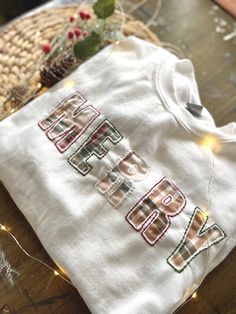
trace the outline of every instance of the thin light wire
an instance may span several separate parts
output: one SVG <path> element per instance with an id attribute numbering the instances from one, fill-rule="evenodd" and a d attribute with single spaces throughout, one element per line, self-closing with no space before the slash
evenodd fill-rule
<path id="1" fill-rule="evenodd" d="M 211 174 L 209 178 L 207 191 L 208 193 L 208 204 L 206 208 L 206 213 L 208 214 L 211 206 L 212 200 L 212 191 L 211 193 L 212 187 L 212 181 L 215 176 L 216 172 L 215 171 L 215 162 L 214 157 L 213 150 L 209 149 L 210 158 L 211 162 Z M 174 313 L 176 313 L 185 305 L 194 298 L 193 297 L 194 294 L 196 298 L 196 295 L 200 288 L 201 283 L 202 283 L 205 278 L 204 275 L 206 271 L 209 264 L 209 250 L 205 250 L 206 256 L 206 262 L 204 263 L 204 267 L 199 277 L 199 281 L 197 283 L 198 287 L 191 296 L 184 301 L 178 308 Z M 184 296 L 186 295 L 189 289 L 190 288 L 186 289 Z M 207 241 L 208 243 L 206 244 L 209 244 L 208 239 Z"/>
<path id="2" fill-rule="evenodd" d="M 157 0 L 156 5 L 156 7 L 152 15 L 148 20 L 147 23 L 141 24 L 141 28 L 145 30 L 148 27 L 152 25 L 156 25 L 157 24 L 157 20 L 161 10 L 163 2 L 163 0 Z M 140 30 L 133 34 L 133 36 L 138 36 L 141 32 L 143 30 Z M 143 2 L 142 5 L 137 6 L 136 9 L 137 9 L 141 6 L 145 4 L 147 2 Z M 155 22 L 153 21 L 156 20 Z"/>
<path id="3" fill-rule="evenodd" d="M 143 0 L 141 1 L 135 5 L 130 8 L 132 9 L 127 10 L 127 14 L 131 14 L 133 12 L 137 10 L 145 4 L 147 3 L 147 0 Z"/>
<path id="4" fill-rule="evenodd" d="M 148 27 L 152 25 L 156 25 L 157 23 L 157 19 L 160 13 L 162 7 L 163 1 L 164 0 L 157 0 L 156 8 L 155 9 L 152 16 L 151 17 L 145 25 Z"/>
<path id="5" fill-rule="evenodd" d="M 148 27 L 153 25 L 157 25 L 158 18 L 160 14 L 162 8 L 163 2 L 163 0 L 157 0 L 156 5 L 154 12 L 150 18 L 147 22 L 148 23 L 142 23 L 140 24 L 141 28 L 136 32 L 132 35 L 134 36 L 138 36 L 141 32 L 143 30 L 145 31 Z M 172 53 L 176 55 L 181 58 L 185 57 L 184 56 L 184 54 L 182 50 L 177 46 L 173 44 L 166 42 L 160 41 L 157 45 L 166 49 Z M 147 3 L 147 0 L 142 0 L 136 5 L 131 8 L 127 13 L 129 14 L 134 12 Z M 121 11 L 124 13 L 124 10 Z"/>
<path id="6" fill-rule="evenodd" d="M 1 229 L 8 233 L 13 239 L 21 250 L 29 257 L 34 260 L 40 263 L 58 275 L 58 276 L 69 284 L 73 286 L 73 284 L 62 276 L 58 272 L 42 261 L 29 254 L 21 245 L 14 235 L 10 231 L 6 229 Z M 155 9 L 151 17 L 145 25 L 145 28 L 142 24 L 143 29 L 152 25 L 156 25 L 158 17 L 162 8 L 163 0 L 157 0 L 157 4 Z M 210 150 L 212 161 L 212 172 L 209 179 L 208 186 L 208 196 L 209 196 L 207 208 L 207 213 L 211 205 L 212 199 L 211 191 L 212 183 L 215 173 L 215 169 L 214 156 Z M 120 2 L 121 1 L 117 1 L 117 5 L 122 15 L 121 33 L 123 29 L 125 22 L 125 14 L 122 6 Z M 201 274 L 199 284 L 203 281 L 203 277 L 208 265 L 209 257 L 209 253 L 207 249 L 206 251 L 207 254 L 206 259 L 207 261 Z M 139 8 L 144 5 L 148 1 L 143 0 L 129 10 L 129 13 L 136 11 Z M 168 43 L 164 43 L 160 42 L 161 45 L 169 45 L 169 48 L 171 48 L 175 54 L 180 52 L 181 50 L 177 47 Z M 188 298 L 176 311 L 176 312 L 180 310 L 185 304 L 189 302 L 193 298 Z M 135 36 L 139 35 L 141 31 L 140 30 L 133 34 Z M 106 59 L 110 58 L 110 54 L 109 54 Z M 0 224 L 0 228 L 5 227 Z M 196 293 L 199 289 L 195 290 L 195 294 Z M 189 290 L 187 288 L 186 292 Z"/>
<path id="7" fill-rule="evenodd" d="M 207 208 L 209 209 L 211 205 L 212 200 L 212 196 L 211 191 L 212 181 L 215 175 L 215 166 L 214 155 L 210 149 L 209 152 L 212 158 L 212 173 L 209 181 L 208 192 L 209 196 L 209 200 Z"/>
<path id="8" fill-rule="evenodd" d="M 125 15 L 124 10 L 120 1 L 115 2 L 117 3 L 117 7 L 118 7 L 121 13 L 122 19 L 120 30 L 122 34 L 123 33 L 123 29 L 125 24 Z"/>
<path id="9" fill-rule="evenodd" d="M 54 269 L 44 262 L 33 256 L 26 251 L 22 246 L 17 239 L 4 225 L 0 224 L 0 229 L 8 233 L 15 242 L 20 249 L 24 252 L 24 254 L 31 258 L 33 260 L 38 262 L 43 265 L 50 270 L 54 272 L 55 275 L 59 277 L 72 286 L 74 286 L 71 281 L 68 280 L 61 275 L 60 275 L 59 271 L 58 271 Z"/>

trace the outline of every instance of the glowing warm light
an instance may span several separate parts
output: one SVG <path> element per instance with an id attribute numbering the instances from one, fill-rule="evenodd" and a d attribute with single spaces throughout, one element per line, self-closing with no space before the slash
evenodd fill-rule
<path id="1" fill-rule="evenodd" d="M 59 266 L 60 271 L 65 274 L 65 271 L 60 267 Z"/>
<path id="2" fill-rule="evenodd" d="M 38 30 L 35 34 L 35 36 L 36 38 L 40 36 L 41 34 L 42 33 Z"/>
<path id="3" fill-rule="evenodd" d="M 192 294 L 192 298 L 196 298 L 197 296 L 197 292 L 195 292 Z"/>
<path id="4" fill-rule="evenodd" d="M 3 225 L 1 225 L 1 229 L 5 231 L 7 231 L 7 228 Z"/>
<path id="5" fill-rule="evenodd" d="M 201 210 L 201 214 L 204 220 L 206 220 L 209 216 L 209 212 L 206 210 Z"/>
<path id="6" fill-rule="evenodd" d="M 221 146 L 218 138 L 211 135 L 207 135 L 201 139 L 200 144 L 204 149 L 210 150 L 215 152 L 219 152 L 221 148 Z"/>
<path id="7" fill-rule="evenodd" d="M 31 255 L 21 246 L 17 239 L 10 231 L 10 229 L 6 228 L 7 227 L 1 224 L 0 225 L 0 229 L 7 232 L 10 237 L 14 240 L 17 245 L 27 256 L 43 265 L 52 271 L 53 271 L 55 276 L 58 276 L 69 284 L 73 286 L 73 285 L 70 280 L 68 280 L 62 276 L 60 274 L 57 270 L 54 270 L 48 265 L 42 261 Z M 64 272 L 60 267 L 60 272 L 61 270 L 64 274 Z"/>
<path id="8" fill-rule="evenodd" d="M 71 80 L 68 80 L 64 82 L 63 86 L 66 88 L 71 88 L 75 86 L 75 82 Z"/>
<path id="9" fill-rule="evenodd" d="M 37 87 L 38 89 L 42 87 L 42 84 L 39 82 L 37 85 Z"/>

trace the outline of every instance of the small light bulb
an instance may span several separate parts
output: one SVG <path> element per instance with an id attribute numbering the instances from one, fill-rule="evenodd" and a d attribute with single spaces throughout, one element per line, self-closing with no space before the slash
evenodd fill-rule
<path id="1" fill-rule="evenodd" d="M 57 276 L 59 275 L 58 271 L 54 270 L 54 275 Z"/>
<path id="2" fill-rule="evenodd" d="M 38 30 L 37 32 L 36 30 L 35 37 L 38 38 L 41 34 L 42 33 Z"/>
<path id="3" fill-rule="evenodd" d="M 60 271 L 65 274 L 65 271 L 60 267 L 59 266 Z"/>
<path id="4" fill-rule="evenodd" d="M 3 225 L 1 225 L 1 229 L 5 231 L 8 229 Z"/>
<path id="5" fill-rule="evenodd" d="M 206 220 L 209 216 L 209 212 L 206 210 L 201 210 L 201 214 L 204 220 Z"/>
<path id="6" fill-rule="evenodd" d="M 201 147 L 207 150 L 213 151 L 215 152 L 219 152 L 221 150 L 221 146 L 218 138 L 214 136 L 210 135 L 207 135 L 203 137 L 200 142 Z"/>
<path id="7" fill-rule="evenodd" d="M 72 80 L 68 80 L 64 82 L 63 86 L 66 88 L 71 88 L 75 86 L 75 82 Z"/>
<path id="8" fill-rule="evenodd" d="M 197 292 L 195 292 L 192 294 L 192 298 L 196 298 L 197 296 Z"/>

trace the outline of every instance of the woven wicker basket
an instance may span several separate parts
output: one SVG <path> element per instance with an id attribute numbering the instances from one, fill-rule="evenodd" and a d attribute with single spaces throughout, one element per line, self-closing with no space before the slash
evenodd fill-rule
<path id="1" fill-rule="evenodd" d="M 63 30 L 65 23 L 68 23 L 69 16 L 73 15 L 79 10 L 85 8 L 78 5 L 69 5 L 60 7 L 41 10 L 36 13 L 20 18 L 6 26 L 1 34 L 0 41 L 0 120 L 17 109 L 6 104 L 11 88 L 16 85 L 29 80 L 32 88 L 36 87 L 39 81 L 40 57 L 42 54 L 42 47 L 45 42 L 49 42 L 58 34 Z M 155 34 L 140 21 L 136 20 L 131 16 L 125 14 L 125 23 L 123 29 L 124 36 L 134 35 L 153 43 L 158 43 L 159 41 Z M 114 14 L 114 18 L 120 18 L 124 16 L 118 11 Z"/>

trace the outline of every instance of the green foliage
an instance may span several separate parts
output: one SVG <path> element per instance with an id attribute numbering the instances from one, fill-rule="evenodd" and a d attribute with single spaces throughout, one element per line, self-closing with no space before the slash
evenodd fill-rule
<path id="1" fill-rule="evenodd" d="M 77 59 L 79 59 L 83 60 L 95 54 L 97 51 L 101 42 L 101 38 L 99 34 L 98 34 L 94 31 L 92 31 L 91 34 L 82 41 L 77 42 L 74 47 L 74 53 Z"/>
<path id="2" fill-rule="evenodd" d="M 93 6 L 94 13 L 96 14 L 98 18 L 102 19 L 106 19 L 108 17 L 112 15 L 115 9 L 115 0 L 97 0 L 95 4 Z"/>
<path id="3" fill-rule="evenodd" d="M 102 35 L 92 30 L 91 34 L 82 41 L 79 41 L 75 44 L 74 49 L 74 53 L 77 59 L 79 59 L 83 60 L 95 54 L 99 48 L 102 42 Z M 104 20 L 108 17 L 112 15 L 115 9 L 115 0 L 97 0 L 93 6 L 93 8 L 94 12 L 99 19 Z M 101 33 L 101 31 L 98 32 Z"/>

